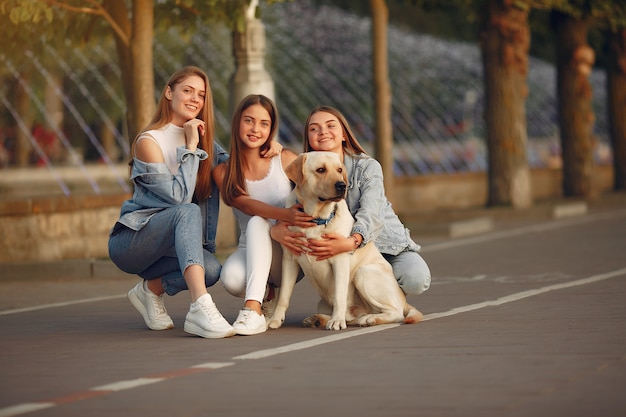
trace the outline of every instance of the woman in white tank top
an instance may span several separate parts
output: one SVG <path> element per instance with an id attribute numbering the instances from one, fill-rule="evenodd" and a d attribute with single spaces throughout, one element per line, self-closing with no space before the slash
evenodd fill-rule
<path id="1" fill-rule="evenodd" d="M 252 335 L 266 331 L 266 319 L 262 312 L 262 303 L 269 281 L 271 286 L 280 286 L 281 276 L 282 248 L 270 238 L 270 227 L 278 220 L 305 226 L 312 218 L 299 210 L 297 206 L 285 209 L 285 201 L 293 188 L 283 169 L 297 157 L 296 153 L 286 150 L 271 159 L 263 158 L 261 153 L 271 145 L 278 129 L 278 114 L 275 104 L 268 98 L 262 95 L 249 95 L 241 101 L 234 113 L 231 129 L 230 161 L 219 165 L 213 170 L 213 179 L 220 188 L 224 202 L 233 208 L 241 230 L 238 248 L 225 262 L 221 270 L 220 279 L 227 291 L 236 296 L 244 298 L 244 305 L 233 325 L 237 334 Z"/>

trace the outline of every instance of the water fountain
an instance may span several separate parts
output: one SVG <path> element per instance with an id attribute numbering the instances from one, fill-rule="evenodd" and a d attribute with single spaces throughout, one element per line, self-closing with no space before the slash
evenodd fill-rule
<path id="1" fill-rule="evenodd" d="M 411 176 L 428 174 L 481 171 L 486 169 L 483 120 L 482 71 L 478 45 L 448 41 L 389 27 L 389 61 L 393 100 L 395 174 Z M 374 114 L 371 65 L 371 23 L 369 18 L 357 16 L 327 5 L 318 6 L 307 1 L 261 4 L 267 39 L 266 67 L 275 81 L 277 102 L 281 115 L 280 140 L 295 151 L 302 150 L 302 123 L 311 109 L 318 104 L 334 105 L 344 112 L 367 150 L 372 152 L 374 136 Z M 67 47 L 71 53 L 63 56 L 43 41 L 37 53 L 25 52 L 35 71 L 47 80 L 49 71 L 41 63 L 40 55 L 53 58 L 66 81 L 57 94 L 62 97 L 67 119 L 76 126 L 82 140 L 95 151 L 84 163 L 93 164 L 95 157 L 107 166 L 120 191 L 128 191 L 127 181 L 115 167 L 128 159 L 128 140 L 118 119 L 124 108 L 113 42 L 98 40 L 87 48 Z M 210 26 L 198 24 L 196 28 L 183 31 L 173 28 L 155 35 L 155 81 L 158 91 L 172 72 L 181 65 L 192 64 L 202 67 L 210 76 L 214 93 L 217 139 L 223 144 L 227 143 L 230 130 L 228 82 L 234 71 L 230 31 L 222 25 L 216 24 Z M 547 155 L 558 152 L 558 127 L 556 123 L 555 70 L 550 64 L 531 58 L 529 63 L 527 109 L 529 142 L 528 157 L 531 166 L 545 166 Z M 601 147 L 607 148 L 604 74 L 596 70 L 592 76 L 596 114 L 595 132 Z M 104 125 L 114 134 L 120 156 L 109 156 L 102 147 L 96 127 Z M 69 154 L 76 152 L 60 128 L 48 123 Z M 31 99 L 44 121 L 49 119 L 35 92 L 31 92 Z M 3 96 L 4 107 L 19 127 L 19 121 Z M 95 193 L 100 192 L 98 184 L 83 170 Z M 83 171 L 82 158 L 72 157 L 70 161 Z M 0 64 L 10 69 L 11 59 L 3 56 Z"/>

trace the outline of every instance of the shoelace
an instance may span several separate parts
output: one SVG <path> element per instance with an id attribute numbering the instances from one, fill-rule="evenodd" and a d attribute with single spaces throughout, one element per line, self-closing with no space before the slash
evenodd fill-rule
<path id="1" fill-rule="evenodd" d="M 221 314 L 213 302 L 211 305 L 200 303 L 200 306 L 202 310 L 206 312 L 209 317 L 210 321 L 215 322 L 224 320 Z"/>
<path id="2" fill-rule="evenodd" d="M 246 322 L 248 317 L 252 311 L 250 310 L 243 310 L 241 314 L 239 319 L 235 322 L 240 323 L 244 323 Z"/>
<path id="3" fill-rule="evenodd" d="M 155 315 L 156 316 L 166 315 L 167 313 L 166 309 L 164 305 L 162 297 L 157 296 L 153 294 L 149 294 L 153 300 L 153 304 Z"/>

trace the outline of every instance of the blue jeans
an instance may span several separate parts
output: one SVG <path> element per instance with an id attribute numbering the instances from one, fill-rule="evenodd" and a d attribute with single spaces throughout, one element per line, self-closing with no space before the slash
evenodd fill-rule
<path id="1" fill-rule="evenodd" d="M 183 276 L 183 272 L 189 265 L 199 265 L 203 267 L 205 272 L 205 283 L 208 288 L 218 281 L 221 269 L 221 265 L 214 255 L 202 247 L 202 226 L 200 208 L 195 204 L 182 204 L 167 208 L 153 215 L 145 226 L 140 231 L 135 231 L 124 226 L 118 224 L 109 238 L 109 256 L 118 268 L 127 273 L 136 274 L 146 280 L 160 279 L 167 294 L 172 295 L 188 288 Z"/>
<path id="2" fill-rule="evenodd" d="M 404 251 L 395 256 L 387 254 L 383 254 L 384 258 L 391 264 L 394 274 L 400 287 L 406 295 L 418 295 L 425 291 L 430 287 L 431 277 L 430 269 L 424 260 L 417 252 L 409 251 Z"/>

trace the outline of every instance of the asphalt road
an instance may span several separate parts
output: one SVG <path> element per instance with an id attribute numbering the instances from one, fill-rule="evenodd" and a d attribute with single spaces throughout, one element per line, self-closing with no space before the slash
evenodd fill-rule
<path id="1" fill-rule="evenodd" d="M 189 301 L 186 292 L 165 300 L 176 327 L 172 331 L 149 331 L 124 296 L 136 281 L 127 276 L 111 279 L 0 282 L 0 416 L 228 416 L 405 416 L 530 417 L 626 416 L 626 206 L 619 204 L 561 220 L 526 220 L 471 237 L 423 241 L 423 255 L 433 271 L 433 287 L 423 295 L 408 297 L 425 315 L 424 322 L 414 325 L 387 325 L 334 332 L 300 327 L 300 321 L 314 311 L 318 298 L 307 281 L 298 283 L 284 328 L 259 335 L 210 340 L 187 335 L 182 329 Z M 219 284 L 209 289 L 222 313 L 232 322 L 243 302 L 225 293 Z"/>

